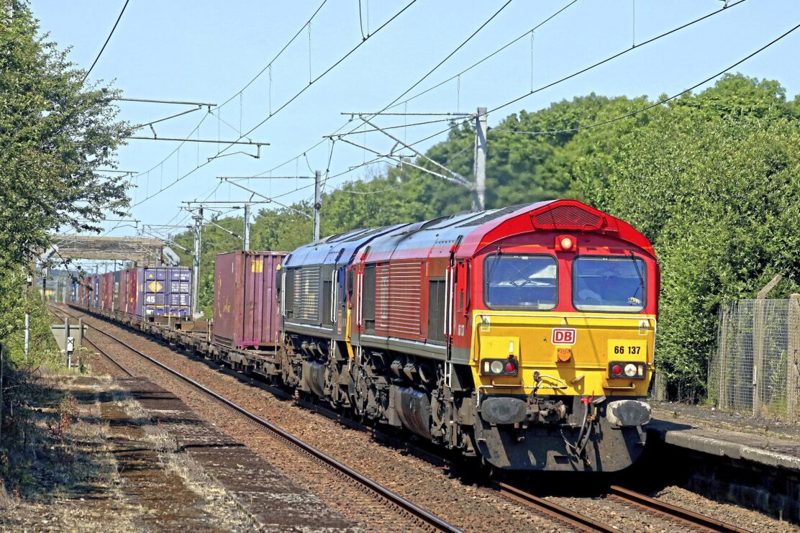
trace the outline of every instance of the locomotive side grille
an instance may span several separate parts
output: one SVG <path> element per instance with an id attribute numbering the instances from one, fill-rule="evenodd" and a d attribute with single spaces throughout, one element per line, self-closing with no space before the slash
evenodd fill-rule
<path id="1" fill-rule="evenodd" d="M 320 268 L 319 266 L 301 268 L 295 272 L 294 285 L 294 309 L 293 318 L 304 320 L 315 321 L 319 319 L 319 296 Z"/>
<path id="2" fill-rule="evenodd" d="M 390 269 L 389 264 L 384 263 L 376 265 L 376 309 L 375 320 L 376 328 L 381 329 L 389 328 L 389 311 L 390 289 Z"/>
<path id="3" fill-rule="evenodd" d="M 600 227 L 603 218 L 575 206 L 559 206 L 541 213 L 534 215 L 534 223 L 536 227 L 541 228 L 587 229 L 596 229 Z"/>
<path id="4" fill-rule="evenodd" d="M 421 333 L 420 318 L 421 287 L 420 283 L 421 269 L 419 261 L 413 263 L 391 264 L 388 270 L 388 280 L 389 278 L 387 304 L 389 323 L 384 326 L 390 328 L 392 333 L 417 336 Z"/>

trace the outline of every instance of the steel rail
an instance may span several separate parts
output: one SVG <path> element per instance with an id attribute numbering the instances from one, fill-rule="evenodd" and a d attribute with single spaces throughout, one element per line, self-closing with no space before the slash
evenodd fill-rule
<path id="1" fill-rule="evenodd" d="M 135 377 L 134 373 L 128 369 L 121 363 L 114 358 L 105 350 L 99 347 L 95 343 L 88 339 L 82 339 L 93 347 L 96 351 L 102 355 L 107 359 L 113 364 L 125 373 L 129 377 Z"/>
<path id="2" fill-rule="evenodd" d="M 462 530 L 409 501 L 397 493 L 331 457 L 313 446 L 303 441 L 279 427 L 190 378 L 137 349 L 129 344 L 94 326 L 86 324 L 89 328 L 113 340 L 162 369 L 191 385 L 266 429 L 327 465 L 374 492 L 419 520 L 439 531 L 458 533 Z"/>
<path id="3" fill-rule="evenodd" d="M 611 495 L 632 503 L 647 510 L 654 510 L 664 515 L 679 519 L 691 525 L 705 528 L 711 531 L 731 533 L 747 533 L 747 530 L 738 527 L 733 525 L 657 499 L 620 486 L 612 485 L 609 489 Z"/>
<path id="4" fill-rule="evenodd" d="M 538 497 L 507 483 L 501 482 L 493 482 L 489 486 L 496 490 L 509 499 L 525 505 L 548 517 L 552 518 L 580 531 L 610 533 L 619 533 L 619 529 L 596 520 L 543 498 Z"/>

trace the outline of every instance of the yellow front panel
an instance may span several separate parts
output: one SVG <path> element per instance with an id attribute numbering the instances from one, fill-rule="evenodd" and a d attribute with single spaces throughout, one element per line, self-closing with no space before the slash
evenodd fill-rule
<path id="1" fill-rule="evenodd" d="M 541 377 L 537 393 L 543 395 L 646 396 L 652 372 L 653 352 L 656 323 L 655 316 L 640 314 L 564 313 L 549 311 L 526 312 L 512 311 L 474 311 L 471 361 L 475 382 L 481 389 L 481 393 L 531 394 L 535 385 L 534 374 L 537 370 Z M 521 369 L 517 376 L 509 377 L 482 376 L 479 371 L 481 358 L 507 358 L 512 347 Z M 610 361 L 647 363 L 645 379 L 616 378 L 608 379 Z"/>

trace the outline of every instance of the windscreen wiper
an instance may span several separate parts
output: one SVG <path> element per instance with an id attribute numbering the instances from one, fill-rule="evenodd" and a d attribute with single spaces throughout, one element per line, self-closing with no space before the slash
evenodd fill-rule
<path id="1" fill-rule="evenodd" d="M 644 289 L 645 283 L 644 277 L 640 269 L 638 264 L 637 259 L 632 250 L 629 250 L 629 253 L 639 280 L 639 286 L 636 291 L 632 296 L 628 298 L 628 302 L 632 305 L 641 305 L 641 299 L 637 298 L 637 294 L 639 294 L 639 291 Z"/>

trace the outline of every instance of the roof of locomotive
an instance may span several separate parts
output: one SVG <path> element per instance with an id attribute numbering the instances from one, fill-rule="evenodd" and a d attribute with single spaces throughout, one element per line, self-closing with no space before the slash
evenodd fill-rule
<path id="1" fill-rule="evenodd" d="M 399 224 L 391 226 L 365 229 L 358 229 L 327 237 L 316 243 L 311 243 L 300 247 L 290 253 L 283 262 L 283 267 L 291 267 L 303 265 L 347 264 L 358 249 L 378 236 L 390 231 L 407 226 L 409 224 Z"/>
<path id="2" fill-rule="evenodd" d="M 456 256 L 470 257 L 495 242 L 515 235 L 537 231 L 590 232 L 608 234 L 627 242 L 654 256 L 652 246 L 645 236 L 625 222 L 576 200 L 560 199 L 474 212 L 461 213 L 420 222 L 370 229 L 360 229 L 329 237 L 317 243 L 303 246 L 291 253 L 283 263 L 287 267 L 306 265 L 348 263 L 357 251 L 368 246 L 369 254 L 364 259 L 369 262 L 388 260 L 392 258 L 441 257 L 449 255 L 456 244 Z"/>
<path id="3" fill-rule="evenodd" d="M 369 243 L 369 255 L 365 259 L 369 262 L 403 258 L 448 256 L 453 250 L 458 257 L 471 257 L 496 241 L 516 235 L 538 231 L 592 232 L 608 234 L 638 247 L 650 255 L 654 256 L 653 248 L 647 238 L 627 223 L 619 219 L 576 200 L 559 199 L 478 212 L 463 213 L 417 223 L 385 233 Z"/>

